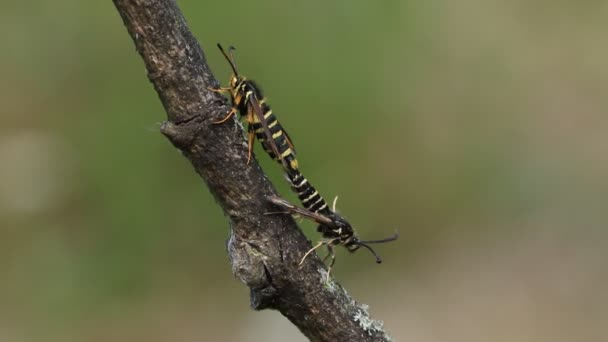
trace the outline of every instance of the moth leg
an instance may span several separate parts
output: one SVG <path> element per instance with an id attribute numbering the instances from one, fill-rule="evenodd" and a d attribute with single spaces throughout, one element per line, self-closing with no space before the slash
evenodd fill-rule
<path id="1" fill-rule="evenodd" d="M 226 116 L 226 117 L 220 120 L 212 122 L 215 124 L 220 124 L 225 122 L 229 119 L 234 115 L 237 113 L 237 108 L 233 107 L 231 109 Z"/>
<path id="2" fill-rule="evenodd" d="M 327 247 L 328 248 L 328 252 L 323 259 L 322 262 L 325 264 L 327 260 L 331 255 L 332 257 L 332 253 L 330 252 L 330 248 L 331 248 L 329 244 Z"/>
<path id="3" fill-rule="evenodd" d="M 231 90 L 231 88 L 227 87 L 223 87 L 217 88 L 207 87 L 208 90 L 218 93 L 222 93 L 227 92 Z"/>
<path id="4" fill-rule="evenodd" d="M 255 136 L 255 133 L 251 127 L 251 125 L 249 129 L 248 127 L 248 154 L 247 165 L 249 164 L 252 156 L 252 153 Z"/>
<path id="5" fill-rule="evenodd" d="M 279 211 L 275 212 L 265 212 L 264 215 L 270 215 L 287 214 L 291 214 L 291 212 L 287 211 Z"/>
<path id="6" fill-rule="evenodd" d="M 333 246 L 331 244 L 327 244 L 328 253 L 324 260 L 328 258 L 326 257 L 331 257 L 331 261 L 329 266 L 328 267 L 326 282 L 329 282 L 330 274 L 333 266 L 334 266 L 336 258 Z"/>
<path id="7" fill-rule="evenodd" d="M 320 241 L 319 243 L 309 250 L 307 252 L 303 257 L 300 262 L 299 265 L 303 265 L 302 264 L 309 254 L 316 250 L 318 248 L 326 243 L 325 241 Z"/>

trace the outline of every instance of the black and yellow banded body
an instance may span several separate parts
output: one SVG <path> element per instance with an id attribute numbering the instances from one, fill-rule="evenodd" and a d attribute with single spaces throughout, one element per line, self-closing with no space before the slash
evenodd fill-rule
<path id="1" fill-rule="evenodd" d="M 258 138 L 264 149 L 271 157 L 283 165 L 286 172 L 297 171 L 298 165 L 293 144 L 287 133 L 276 118 L 262 93 L 261 88 L 253 81 L 239 75 L 232 53 L 233 48 L 230 49 L 230 55 L 226 54 L 222 47 L 218 44 L 219 48 L 230 64 L 233 71 L 228 88 L 215 89 L 215 91 L 229 91 L 233 107 L 226 117 L 215 123 L 222 123 L 238 112 L 241 117 L 245 117 L 248 124 L 248 145 L 249 151 L 248 162 L 251 158 L 254 138 Z"/>
<path id="2" fill-rule="evenodd" d="M 335 200 L 331 209 L 321 195 L 302 173 L 298 169 L 287 171 L 287 177 L 292 189 L 297 195 L 304 208 L 297 207 L 279 198 L 274 197 L 270 198 L 271 202 L 280 206 L 295 214 L 309 218 L 318 223 L 317 230 L 326 240 L 319 243 L 305 254 L 301 262 L 313 251 L 324 244 L 328 250 L 328 255 L 331 259 L 328 271 L 328 277 L 335 260 L 335 255 L 333 250 L 333 246 L 340 245 L 344 246 L 349 252 L 355 252 L 361 247 L 368 249 L 375 257 L 377 263 L 382 263 L 381 259 L 369 244 L 390 242 L 398 239 L 398 233 L 392 236 L 381 240 L 369 240 L 367 241 L 359 239 L 350 223 L 335 211 Z"/>
<path id="3" fill-rule="evenodd" d="M 328 245 L 334 245 L 343 244 L 349 251 L 354 252 L 361 246 L 357 237 L 352 227 L 348 221 L 333 210 L 329 208 L 328 204 L 314 187 L 298 170 L 287 174 L 290 183 L 292 188 L 297 195 L 306 211 L 313 214 L 306 215 L 319 223 L 317 230 L 325 238 L 329 240 Z"/>
<path id="4" fill-rule="evenodd" d="M 354 252 L 363 247 L 369 250 L 375 256 L 377 264 L 383 261 L 370 245 L 376 243 L 383 243 L 393 241 L 398 238 L 398 233 L 392 236 L 381 240 L 362 240 L 355 234 L 354 230 L 349 222 L 339 214 L 335 212 L 335 208 L 330 208 L 323 198 L 304 176 L 297 170 L 286 173 L 292 188 L 297 194 L 304 208 L 297 207 L 278 197 L 270 196 L 269 200 L 273 203 L 285 209 L 294 214 L 306 217 L 318 223 L 317 230 L 322 235 L 325 240 L 320 242 L 308 251 L 303 257 L 300 264 L 304 261 L 309 254 L 319 247 L 325 245 L 328 250 L 328 255 L 331 259 L 327 275 L 328 278 L 335 261 L 335 255 L 333 247 L 338 245 L 342 245 L 350 252 Z"/>
<path id="5" fill-rule="evenodd" d="M 326 215 L 330 215 L 330 210 L 328 205 L 320 194 L 300 172 L 294 172 L 286 174 L 293 190 L 297 195 L 305 209 L 317 214 Z"/>
<path id="6" fill-rule="evenodd" d="M 290 172 L 298 170 L 298 162 L 296 156 L 294 147 L 289 136 L 272 111 L 260 89 L 255 82 L 243 79 L 241 88 L 245 93 L 245 97 L 237 107 L 242 116 L 246 117 L 249 125 L 248 130 L 250 134 L 254 134 L 270 157 L 286 167 L 286 172 Z M 261 115 L 257 112 L 260 111 Z"/>

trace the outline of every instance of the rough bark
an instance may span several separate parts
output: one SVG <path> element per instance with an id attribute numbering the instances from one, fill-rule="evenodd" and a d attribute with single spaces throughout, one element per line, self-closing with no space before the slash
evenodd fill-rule
<path id="1" fill-rule="evenodd" d="M 295 325 L 312 341 L 385 341 L 389 339 L 383 330 L 381 323 L 370 318 L 365 307 L 356 303 L 339 284 L 332 280 L 326 283 L 326 267 L 316 256 L 308 257 L 302 266 L 298 266 L 299 261 L 311 246 L 290 215 L 264 215 L 281 210 L 268 202 L 267 197 L 277 193 L 255 160 L 247 165 L 247 147 L 241 126 L 232 121 L 219 125 L 212 122 L 225 116 L 229 109 L 227 99 L 207 89 L 220 86 L 206 62 L 203 51 L 191 33 L 181 12 L 174 0 L 113 0 L 134 43 L 137 51 L 144 60 L 148 75 L 166 111 L 168 119 L 161 127 L 161 131 L 192 164 L 195 170 L 203 179 L 228 219 L 231 228 L 228 249 L 233 272 L 250 290 L 251 306 L 256 309 L 277 309 Z"/>

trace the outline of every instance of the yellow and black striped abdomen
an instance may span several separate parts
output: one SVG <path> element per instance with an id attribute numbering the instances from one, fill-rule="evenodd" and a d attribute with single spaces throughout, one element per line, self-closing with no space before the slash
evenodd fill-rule
<path id="1" fill-rule="evenodd" d="M 318 192 L 299 171 L 294 171 L 287 174 L 290 183 L 292 188 L 297 195 L 304 207 L 308 210 L 315 213 L 329 215 L 330 213 L 329 207 L 323 198 Z"/>
<path id="2" fill-rule="evenodd" d="M 277 161 L 284 166 L 286 172 L 298 170 L 298 162 L 295 155 L 295 149 L 287 133 L 272 112 L 271 108 L 267 105 L 261 89 L 254 81 L 243 78 L 238 78 L 232 87 L 231 94 L 233 105 L 238 111 L 241 117 L 245 117 L 248 124 L 248 132 L 255 135 L 271 158 Z"/>
<path id="3" fill-rule="evenodd" d="M 298 163 L 293 146 L 285 130 L 272 112 L 271 108 L 265 103 L 265 99 L 259 99 L 260 107 L 261 107 L 266 128 L 264 126 L 257 115 L 251 115 L 256 113 L 252 113 L 247 117 L 252 118 L 252 122 L 249 123 L 257 138 L 271 158 L 281 163 L 281 159 L 287 161 L 285 165 L 289 168 L 288 172 L 298 170 Z M 268 145 L 271 143 L 275 145 L 280 156 L 276 156 L 270 145 Z M 267 128 L 272 141 L 269 143 L 265 130 Z M 247 110 L 253 110 L 251 107 Z"/>

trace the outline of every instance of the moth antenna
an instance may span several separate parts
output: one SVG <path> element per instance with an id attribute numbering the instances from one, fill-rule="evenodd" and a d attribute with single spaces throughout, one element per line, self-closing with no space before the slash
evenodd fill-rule
<path id="1" fill-rule="evenodd" d="M 360 243 L 368 243 L 366 244 L 375 243 L 384 243 L 397 240 L 399 236 L 399 234 L 397 231 L 393 236 L 386 238 L 378 240 L 372 240 L 360 241 Z"/>
<path id="2" fill-rule="evenodd" d="M 358 242 L 357 244 L 366 248 L 373 254 L 376 259 L 376 263 L 380 264 L 381 262 L 382 264 L 382 260 L 380 257 L 370 246 L 363 242 Z"/>
<path id="3" fill-rule="evenodd" d="M 236 77 L 237 76 L 238 78 L 238 73 L 234 56 L 232 51 L 236 49 L 232 46 L 230 46 L 228 50 L 229 54 L 226 53 L 222 46 L 218 43 L 217 45 L 220 50 L 226 59 L 229 63 Z"/>

